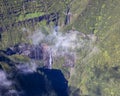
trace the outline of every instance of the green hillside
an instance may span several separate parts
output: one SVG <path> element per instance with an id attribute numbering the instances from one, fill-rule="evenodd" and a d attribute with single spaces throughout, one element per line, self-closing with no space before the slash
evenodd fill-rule
<path id="1" fill-rule="evenodd" d="M 77 42 L 79 43 L 80 39 L 83 43 L 83 47 L 75 49 L 76 55 L 76 59 L 74 67 L 65 67 L 62 65 L 65 61 L 65 58 L 61 56 L 57 57 L 54 61 L 53 66 L 54 69 L 59 69 L 61 70 L 68 81 L 69 89 L 69 95 L 72 96 L 120 96 L 119 89 L 120 91 L 120 0 L 65 0 L 51 0 L 49 1 L 45 0 L 44 3 L 45 6 L 42 6 L 43 0 L 40 0 L 41 2 L 38 0 L 34 0 L 37 2 L 26 3 L 26 9 L 24 10 L 19 11 L 18 14 L 10 15 L 7 14 L 7 9 L 8 11 L 9 7 L 5 7 L 4 3 L 0 3 L 4 5 L 2 6 L 0 11 L 4 14 L 4 18 L 1 17 L 0 24 L 0 26 L 4 27 L 8 24 L 10 24 L 28 19 L 33 18 L 54 12 L 59 12 L 60 16 L 59 21 L 60 31 L 65 35 L 69 30 L 73 30 L 77 31 L 86 35 L 85 39 L 80 37 L 78 41 Z M 45 35 L 46 37 L 46 34 L 51 34 L 51 28 L 53 28 L 54 22 L 50 22 L 50 25 L 46 25 L 46 20 L 37 23 L 31 24 L 32 23 L 23 24 L 20 26 L 15 25 L 14 27 L 11 27 L 1 33 L 2 37 L 2 39 L 0 42 L 0 50 L 4 50 L 8 47 L 12 46 L 19 43 L 27 43 L 32 44 L 32 39 L 31 41 L 28 37 L 32 35 L 36 32 L 37 29 L 40 29 Z M 72 14 L 70 23 L 68 25 L 64 25 L 65 14 L 64 13 L 66 10 L 66 6 L 68 5 L 70 6 L 70 10 L 71 14 Z M 16 62 L 16 60 L 25 62 L 29 61 L 29 58 L 23 56 L 16 55 L 12 56 L 6 56 L 9 58 L 15 62 Z M 15 8 L 23 6 L 24 5 L 21 5 L 24 0 L 20 0 L 19 2 L 15 0 L 9 0 L 8 4 L 12 4 Z M 7 66 L 6 62 L 0 62 L 0 66 L 1 64 L 3 66 L 5 70 L 10 70 L 9 66 Z M 90 35 L 93 40 L 93 41 L 88 39 Z M 27 30 L 23 31 L 24 26 Z M 0 53 L 1 57 L 4 54 Z M 73 1 L 70 4 L 69 3 L 69 1 Z M 31 6 L 31 10 L 29 10 L 30 5 Z M 0 1 L 0 2 L 4 2 L 4 0 Z M 47 4 L 51 2 L 51 5 Z M 41 41 L 45 43 L 47 42 L 45 41 Z M 15 1 L 13 2 L 9 3 L 11 2 L 9 1 Z M 47 43 L 49 44 L 49 40 Z M 38 60 L 37 63 L 39 63 Z M 14 6 L 16 5 L 17 7 Z"/>
<path id="2" fill-rule="evenodd" d="M 78 30 L 87 34 L 89 33 L 94 34 L 96 35 L 98 39 L 97 40 L 95 45 L 99 50 L 100 51 L 93 54 L 95 55 L 90 56 L 88 60 L 87 56 L 83 58 L 87 60 L 85 62 L 81 62 L 84 60 L 81 60 L 77 63 L 75 68 L 74 69 L 76 73 L 72 76 L 74 77 L 70 79 L 72 85 L 76 86 L 81 89 L 83 95 L 96 96 L 119 96 L 119 92 L 120 86 L 119 84 L 120 80 L 120 55 L 120 43 L 119 45 L 120 39 L 120 5 L 120 1 L 118 0 L 89 0 L 89 2 L 86 7 L 77 17 L 69 27 L 68 25 L 68 29 L 72 28 L 72 26 L 77 30 Z M 75 78 L 74 80 L 72 79 Z"/>

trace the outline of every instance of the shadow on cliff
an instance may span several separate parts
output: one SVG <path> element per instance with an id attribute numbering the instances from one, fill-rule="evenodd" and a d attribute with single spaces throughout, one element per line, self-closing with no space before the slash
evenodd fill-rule
<path id="1" fill-rule="evenodd" d="M 20 72 L 19 71 L 16 77 L 16 79 L 20 87 L 20 89 L 22 89 L 25 95 L 23 96 L 68 96 L 68 83 L 61 71 L 56 69 L 48 69 L 41 68 L 37 69 L 37 72 L 29 73 L 25 73 L 27 74 Z"/>
<path id="2" fill-rule="evenodd" d="M 6 63 L 10 66 L 13 67 L 15 63 L 16 62 L 14 62 L 6 56 L 3 54 L 2 53 L 0 50 L 0 62 L 2 62 Z M 0 65 L 1 65 L 1 64 L 0 63 Z"/>

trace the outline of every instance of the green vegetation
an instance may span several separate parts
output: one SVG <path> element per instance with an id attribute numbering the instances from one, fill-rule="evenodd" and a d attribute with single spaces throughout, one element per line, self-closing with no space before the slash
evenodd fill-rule
<path id="1" fill-rule="evenodd" d="M 17 20 L 19 21 L 23 21 L 28 19 L 38 17 L 43 15 L 45 13 L 43 12 L 37 12 L 35 13 L 31 13 L 27 14 L 24 16 L 25 15 L 20 15 Z"/>
<path id="2" fill-rule="evenodd" d="M 24 62 L 29 62 L 30 60 L 27 56 L 17 55 L 18 54 L 11 56 L 10 59 L 15 62 L 26 63 Z"/>
<path id="3" fill-rule="evenodd" d="M 92 33 L 94 34 L 98 37 L 97 44 L 93 45 L 96 46 L 99 48 L 99 52 L 94 53 L 92 56 L 88 58 L 87 56 L 82 59 L 81 61 L 79 58 L 74 69 L 76 73 L 69 79 L 70 85 L 75 86 L 77 86 L 82 91 L 82 95 L 97 96 L 119 96 L 119 91 L 120 87 L 119 82 L 120 84 L 120 66 L 120 43 L 119 45 L 120 38 L 119 40 L 120 34 L 120 27 L 119 29 L 120 23 L 119 15 L 120 17 L 120 6 L 119 8 L 120 1 L 118 0 L 108 0 L 104 1 L 98 0 L 90 0 L 88 4 L 85 9 L 85 10 L 82 11 L 72 24 L 68 26 L 68 29 L 72 28 L 73 25 L 75 29 L 85 33 L 87 34 Z M 91 53 L 85 53 L 88 55 Z M 78 53 L 81 55 L 81 52 Z"/>
<path id="4" fill-rule="evenodd" d="M 62 27 L 64 31 L 69 30 L 73 28 L 78 31 L 82 32 L 86 34 L 93 34 L 98 37 L 97 38 L 96 43 L 92 45 L 91 49 L 86 43 L 85 48 L 81 49 L 76 49 L 77 53 L 77 58 L 76 62 L 75 67 L 71 68 L 63 67 L 62 65 L 64 62 L 64 58 L 60 57 L 56 60 L 55 61 L 53 67 L 57 69 L 61 69 L 64 74 L 68 80 L 69 82 L 69 86 L 72 86 L 81 90 L 77 93 L 82 96 L 86 95 L 91 96 L 119 96 L 120 84 L 120 5 L 120 0 L 75 0 L 71 5 L 72 18 L 70 24 Z M 29 39 L 25 38 L 27 37 L 33 33 L 35 29 L 40 28 L 46 33 L 44 34 L 49 34 L 50 25 L 46 27 L 46 21 L 43 21 L 36 24 L 31 28 L 31 24 L 27 24 L 19 26 L 20 27 L 16 26 L 3 33 L 2 34 L 2 42 L 0 42 L 0 49 L 5 49 L 5 48 L 16 44 L 21 42 L 25 42 L 30 43 Z M 1 10 L 7 19 L 4 19 L 1 24 L 1 26 L 7 25 L 12 23 L 16 21 L 23 20 L 40 16 L 47 13 L 55 12 L 59 11 L 60 13 L 60 23 L 65 21 L 64 20 L 64 16 L 65 17 L 63 13 L 65 10 L 66 5 L 60 0 L 50 0 L 52 6 L 50 7 L 46 5 L 47 0 L 43 3 L 47 6 L 43 8 L 45 10 L 40 12 L 38 11 L 41 9 L 35 9 L 28 10 L 28 9 L 20 11 L 20 14 L 17 16 L 12 16 L 11 18 L 7 18 L 9 17 L 5 8 L 5 11 L 2 10 L 6 7 L 3 6 Z M 29 59 L 27 58 L 21 57 L 14 55 L 16 56 L 10 57 L 18 61 L 25 61 Z M 31 8 L 36 7 L 40 4 L 39 3 L 35 5 L 31 5 L 36 3 L 28 3 L 33 7 Z M 25 28 L 31 29 L 24 32 L 22 31 L 22 27 L 27 27 Z M 75 92 L 77 90 L 72 90 L 71 94 Z M 51 26 L 53 25 L 52 23 Z"/>

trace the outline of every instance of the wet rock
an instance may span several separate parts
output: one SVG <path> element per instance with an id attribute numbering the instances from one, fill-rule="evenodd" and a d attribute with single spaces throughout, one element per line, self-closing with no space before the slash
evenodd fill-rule
<path id="1" fill-rule="evenodd" d="M 42 48 L 43 58 L 45 68 L 48 68 L 49 64 L 50 55 L 49 50 L 49 46 L 47 44 L 43 43 L 42 45 L 41 43 Z"/>
<path id="2" fill-rule="evenodd" d="M 12 55 L 17 54 L 29 57 L 29 58 L 37 60 L 42 60 L 44 64 L 44 67 L 47 68 L 51 68 L 51 65 L 48 64 L 52 64 L 52 56 L 49 54 L 51 54 L 50 47 L 45 43 L 44 43 L 37 45 L 32 45 L 24 43 L 19 43 L 21 44 L 16 44 L 15 46 L 7 48 L 7 50 L 6 51 L 2 51 L 7 55 Z"/>
<path id="3" fill-rule="evenodd" d="M 37 59 L 38 60 L 43 59 L 43 54 L 41 45 L 32 46 L 34 45 L 32 45 L 30 50 L 30 54 L 28 56 L 33 59 Z"/>

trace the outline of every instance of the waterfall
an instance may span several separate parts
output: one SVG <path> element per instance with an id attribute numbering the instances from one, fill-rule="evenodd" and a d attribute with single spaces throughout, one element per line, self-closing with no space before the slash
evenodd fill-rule
<path id="1" fill-rule="evenodd" d="M 52 69 L 52 50 L 50 48 L 49 59 L 49 69 Z"/>

